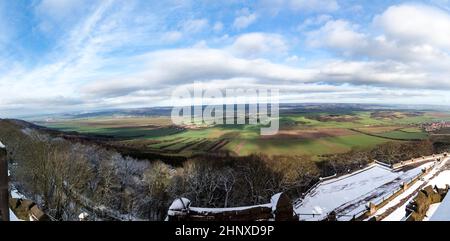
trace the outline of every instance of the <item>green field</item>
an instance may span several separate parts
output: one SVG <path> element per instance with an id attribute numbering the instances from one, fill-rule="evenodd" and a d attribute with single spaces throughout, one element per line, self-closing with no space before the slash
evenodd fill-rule
<path id="1" fill-rule="evenodd" d="M 428 134 L 424 132 L 414 132 L 396 131 L 391 131 L 393 132 L 388 132 L 380 134 L 381 137 L 404 140 L 420 140 L 428 138 Z"/>
<path id="2" fill-rule="evenodd" d="M 359 134 L 355 134 L 355 135 L 321 138 L 306 140 L 288 140 L 284 139 L 266 140 L 257 139 L 255 140 L 250 140 L 240 139 L 232 141 L 227 147 L 231 150 L 238 150 L 238 155 L 248 155 L 254 153 L 262 153 L 270 155 L 306 155 L 315 156 L 324 154 L 341 153 L 349 151 L 353 148 L 364 148 L 374 146 L 386 142 L 386 139 Z M 243 145 L 240 148 L 239 145 Z"/>
<path id="3" fill-rule="evenodd" d="M 137 145 L 145 142 L 146 151 L 153 151 L 158 153 L 178 155 L 191 155 L 195 153 L 205 153 L 219 151 L 227 151 L 237 155 L 248 155 L 254 153 L 261 153 L 269 155 L 308 155 L 314 158 L 320 155 L 347 152 L 355 148 L 364 149 L 371 148 L 379 144 L 392 141 L 413 141 L 427 139 L 428 135 L 419 127 L 420 123 L 446 119 L 450 120 L 450 115 L 437 115 L 433 113 L 410 114 L 401 112 L 374 113 L 367 111 L 362 111 L 342 114 L 332 114 L 325 112 L 294 114 L 288 114 L 280 116 L 280 130 L 277 135 L 268 137 L 259 135 L 260 126 L 248 125 L 228 125 L 204 127 L 181 127 L 173 126 L 168 117 L 136 117 L 79 119 L 43 122 L 37 124 L 64 131 L 75 131 L 80 133 L 100 135 L 126 139 L 127 143 Z"/>

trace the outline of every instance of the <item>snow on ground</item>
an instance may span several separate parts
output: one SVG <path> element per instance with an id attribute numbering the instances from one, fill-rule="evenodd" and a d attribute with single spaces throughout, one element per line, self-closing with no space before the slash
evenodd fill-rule
<path id="1" fill-rule="evenodd" d="M 402 200 L 406 198 L 410 195 L 417 191 L 418 188 L 425 183 L 435 174 L 438 169 L 439 168 L 435 168 L 426 175 L 420 180 L 419 180 L 412 185 L 404 192 L 395 198 L 383 207 L 378 210 L 375 214 L 374 216 L 377 216 L 382 214 L 388 210 L 388 209 L 396 206 L 399 205 Z M 381 221 L 399 221 L 403 219 L 405 217 L 406 213 L 406 207 L 409 202 L 413 199 L 415 195 L 414 196 L 410 198 L 398 208 Z"/>
<path id="2" fill-rule="evenodd" d="M 420 174 L 422 169 L 432 164 L 430 162 L 404 172 L 400 171 L 396 172 L 391 169 L 381 165 L 375 164 L 354 173 L 326 181 L 320 184 L 308 194 L 299 204 L 295 206 L 295 212 L 299 215 L 301 220 L 308 220 L 315 221 L 324 219 L 328 213 L 334 210 L 337 211 L 339 221 L 340 220 L 352 219 L 352 215 L 357 214 L 365 210 L 366 206 L 369 201 L 376 202 L 381 201 L 382 197 L 391 195 L 393 191 L 397 190 L 402 182 L 408 181 Z M 350 216 L 343 216 L 339 217 L 339 214 L 345 214 Z M 315 214 L 314 216 L 307 214 Z"/>
<path id="3" fill-rule="evenodd" d="M 363 195 L 386 183 L 393 181 L 402 173 L 396 173 L 383 166 L 375 164 L 355 173 L 326 181 L 320 184 L 309 193 L 305 197 L 300 204 L 295 207 L 295 212 L 299 215 L 301 220 L 320 220 L 326 217 L 327 213 L 331 212 L 338 207 Z M 302 215 L 303 214 L 316 214 L 316 216 Z"/>
<path id="4" fill-rule="evenodd" d="M 415 192 L 423 183 L 424 182 L 420 180 L 416 182 L 409 188 L 407 190 L 396 197 L 390 202 L 383 207 L 378 210 L 377 211 L 374 216 L 377 216 L 382 214 L 388 210 L 390 208 L 394 207 L 399 204 L 404 199 Z M 407 203 L 409 203 L 409 199 L 403 206 L 399 208 L 390 215 L 386 217 L 383 221 L 399 221 L 405 216 L 406 212 L 405 208 L 406 208 Z"/>
<path id="5" fill-rule="evenodd" d="M 381 221 L 400 221 L 405 217 L 406 211 L 406 209 L 405 211 L 407 204 L 414 198 L 411 198 L 401 206 L 395 210 L 395 211 L 390 214 L 385 218 Z"/>
<path id="6" fill-rule="evenodd" d="M 389 208 L 393 207 L 400 204 L 401 200 L 405 198 L 415 192 L 420 186 L 425 184 L 425 186 L 430 185 L 436 185 L 441 188 L 445 187 L 446 183 L 450 184 L 450 171 L 447 170 L 440 173 L 435 177 L 433 177 L 446 163 L 450 158 L 446 158 L 440 163 L 435 167 L 426 175 L 420 180 L 410 187 L 403 193 L 394 199 L 385 206 L 377 211 L 375 216 L 380 215 L 385 212 Z M 406 213 L 406 206 L 414 199 L 415 195 L 414 195 L 405 202 L 393 212 L 383 219 L 382 221 L 400 221 L 405 217 Z"/>
<path id="7" fill-rule="evenodd" d="M 26 199 L 26 197 L 20 193 L 15 189 L 12 189 L 11 192 L 11 197 L 13 198 L 22 199 Z"/>
<path id="8" fill-rule="evenodd" d="M 444 188 L 447 186 L 445 185 L 450 185 L 450 170 L 444 170 L 446 171 L 442 171 L 436 178 L 432 179 L 429 183 L 429 185 L 436 186 L 439 188 Z"/>
<path id="9" fill-rule="evenodd" d="M 427 168 L 433 165 L 433 163 L 426 163 L 422 165 L 404 172 L 400 175 L 396 179 L 381 186 L 361 196 L 356 199 L 345 204 L 334 210 L 338 213 L 345 216 L 338 217 L 338 219 L 344 221 L 352 219 L 353 215 L 357 216 L 361 214 L 367 210 L 366 205 L 367 203 L 371 202 L 375 204 L 379 204 L 399 190 L 402 183 L 404 182 L 408 182 L 416 177 L 421 174 L 423 168 Z M 406 197 L 407 195 L 403 196 Z"/>

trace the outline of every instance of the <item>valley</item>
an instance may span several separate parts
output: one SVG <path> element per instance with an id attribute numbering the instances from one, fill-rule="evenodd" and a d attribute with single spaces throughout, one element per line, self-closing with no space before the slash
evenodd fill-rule
<path id="1" fill-rule="evenodd" d="M 304 111 L 301 106 L 282 111 L 280 118 L 280 130 L 275 136 L 259 136 L 259 127 L 251 125 L 218 125 L 194 128 L 190 126 L 177 126 L 173 125 L 169 116 L 97 116 L 89 118 L 78 118 L 59 120 L 35 121 L 34 123 L 53 129 L 68 132 L 74 132 L 85 135 L 106 137 L 111 139 L 112 145 L 116 146 L 136 149 L 157 154 L 183 156 L 187 157 L 210 152 L 225 152 L 238 156 L 245 156 L 253 154 L 262 154 L 271 156 L 282 155 L 306 155 L 318 160 L 321 155 L 343 153 L 356 149 L 366 150 L 387 142 L 418 141 L 425 140 L 430 137 L 429 133 L 420 127 L 422 123 L 450 120 L 450 113 L 437 113 L 433 111 L 381 110 L 356 110 L 343 108 L 329 112 L 321 110 Z"/>

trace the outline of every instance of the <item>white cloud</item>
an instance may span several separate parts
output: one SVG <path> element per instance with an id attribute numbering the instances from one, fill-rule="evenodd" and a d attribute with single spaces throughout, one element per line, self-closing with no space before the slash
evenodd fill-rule
<path id="1" fill-rule="evenodd" d="M 439 7 L 448 11 L 450 11 L 450 0 L 431 0 L 431 3 L 435 4 L 436 6 L 440 6 Z"/>
<path id="2" fill-rule="evenodd" d="M 183 31 L 189 34 L 192 34 L 200 32 L 207 28 L 209 24 L 207 19 L 201 18 L 203 19 L 194 19 L 183 22 L 182 27 Z"/>
<path id="3" fill-rule="evenodd" d="M 185 21 L 181 22 L 180 25 L 179 30 L 172 31 L 168 31 L 162 34 L 161 39 L 164 43 L 172 43 L 177 42 L 184 37 L 186 37 L 203 31 L 208 28 L 209 24 L 208 20 L 204 18 L 200 19 L 192 19 Z M 217 27 L 218 28 L 222 26 L 215 26 L 219 23 L 215 23 L 217 24 L 213 26 L 214 31 Z"/>
<path id="4" fill-rule="evenodd" d="M 217 32 L 221 32 L 223 29 L 223 23 L 221 22 L 216 22 L 213 27 L 213 31 Z"/>
<path id="5" fill-rule="evenodd" d="M 294 10 L 318 11 L 323 12 L 331 12 L 335 11 L 339 9 L 339 5 L 336 0 L 288 0 L 289 2 L 290 7 Z"/>
<path id="6" fill-rule="evenodd" d="M 364 34 L 357 32 L 358 26 L 344 20 L 332 20 L 329 21 L 319 29 L 308 33 L 307 40 L 310 45 L 316 47 L 323 47 L 334 48 L 344 50 L 349 50 L 361 48 L 367 45 L 366 38 Z"/>
<path id="7" fill-rule="evenodd" d="M 400 42 L 406 44 L 426 44 L 441 47 L 450 50 L 450 16 L 448 13 L 433 7 L 421 5 L 399 5 L 389 7 L 384 13 L 376 17 L 374 20 L 375 25 L 380 27 L 387 36 Z"/>
<path id="8" fill-rule="evenodd" d="M 2 73 L 0 77 L 0 95 L 4 104 L 0 108 L 15 108 L 14 103 L 21 103 L 21 107 L 26 107 L 28 111 L 32 111 L 40 99 L 47 100 L 55 100 L 54 105 L 48 104 L 48 108 L 60 108 L 57 103 L 74 103 L 79 97 L 79 86 L 93 79 L 106 78 L 128 70 L 130 63 L 124 58 L 113 59 L 107 56 L 109 52 L 117 49 L 125 44 L 133 45 L 140 41 L 149 41 L 141 40 L 140 36 L 146 29 L 136 27 L 128 24 L 133 15 L 129 14 L 130 9 L 123 8 L 118 12 L 110 13 L 111 1 L 103 1 L 97 6 L 83 20 L 67 30 L 64 35 L 59 36 L 58 40 L 47 55 L 42 56 L 42 60 L 30 68 L 19 64 Z M 8 94 L 8 90 L 14 93 L 14 95 Z M 151 23 L 145 26 L 152 27 Z M 81 104 L 78 108 L 84 108 Z M 24 104 L 28 101 L 28 106 Z"/>
<path id="9" fill-rule="evenodd" d="M 43 102 L 33 101 L 40 98 L 47 100 L 45 109 L 59 108 L 64 105 L 67 109 L 76 108 L 145 106 L 162 104 L 168 99 L 174 87 L 200 81 L 213 86 L 234 88 L 241 86 L 253 87 L 260 86 L 280 88 L 285 98 L 296 98 L 298 102 L 309 100 L 342 102 L 355 100 L 366 101 L 387 99 L 391 100 L 400 99 L 418 100 L 439 98 L 442 94 L 430 89 L 444 89 L 450 87 L 450 83 L 447 79 L 408 65 L 392 61 L 350 61 L 336 60 L 320 62 L 306 67 L 292 67 L 262 59 L 247 59 L 238 57 L 229 52 L 231 47 L 222 49 L 214 49 L 203 47 L 155 51 L 130 58 L 126 62 L 141 63 L 142 67 L 137 71 L 109 76 L 95 76 L 89 81 L 81 85 L 74 85 L 67 81 L 81 76 L 69 76 L 64 83 L 56 85 L 48 85 L 48 81 L 38 82 L 34 80 L 51 76 L 61 68 L 59 64 L 38 69 L 31 73 L 24 71 L 22 75 L 0 77 L 0 83 L 5 83 L 3 79 L 18 79 L 20 83 L 8 87 L 8 92 L 25 94 L 3 98 L 0 106 L 13 107 L 34 106 Z M 430 94 L 423 98 L 415 97 L 417 88 L 424 90 L 429 89 L 434 97 Z M 4 86 L 0 90 L 3 97 L 6 93 Z M 395 93 L 406 93 L 403 97 Z M 53 105 L 50 100 L 55 100 Z M 10 103 L 18 103 L 13 106 Z"/>
<path id="10" fill-rule="evenodd" d="M 236 18 L 233 23 L 233 27 L 238 30 L 244 29 L 251 25 L 252 24 L 257 20 L 257 15 L 254 13 L 250 13 L 243 15 Z"/>
<path id="11" fill-rule="evenodd" d="M 236 39 L 230 48 L 231 51 L 238 56 L 244 57 L 248 57 L 252 58 L 267 54 L 278 55 L 282 55 L 286 53 L 288 49 L 288 47 L 284 39 L 281 35 L 276 34 L 258 33 L 248 33 L 240 36 Z"/>
<path id="12" fill-rule="evenodd" d="M 341 8 L 339 4 L 338 4 L 337 0 L 262 0 L 259 4 L 260 10 L 267 13 L 267 12 L 272 15 L 276 15 L 283 11 L 305 12 L 322 13 L 333 12 Z"/>
<path id="13" fill-rule="evenodd" d="M 285 60 L 285 62 L 291 64 L 295 64 L 299 62 L 305 60 L 301 58 L 296 55 L 293 55 L 288 57 Z"/>
<path id="14" fill-rule="evenodd" d="M 444 71 L 446 74 L 450 66 L 450 58 L 449 51 L 450 34 L 450 15 L 431 7 L 425 7 L 421 5 L 400 5 L 390 7 L 380 15 L 375 17 L 372 24 L 377 27 L 377 35 L 372 34 L 368 29 L 363 33 L 361 27 L 346 20 L 332 20 L 323 25 L 320 29 L 307 33 L 307 42 L 311 46 L 318 48 L 325 48 L 345 57 L 353 57 L 375 59 L 382 61 L 390 60 L 400 62 L 424 71 L 437 73 Z M 449 42 L 446 41 L 447 37 Z"/>
<path id="15" fill-rule="evenodd" d="M 337 60 L 318 63 L 316 65 L 305 68 L 291 67 L 282 64 L 278 64 L 262 59 L 247 59 L 239 58 L 230 54 L 225 50 L 205 48 L 191 48 L 159 51 L 147 54 L 144 59 L 148 61 L 145 71 L 133 76 L 119 78 L 115 80 L 99 80 L 84 87 L 83 92 L 91 96 L 125 96 L 137 91 L 176 86 L 197 81 L 210 81 L 216 79 L 251 78 L 257 81 L 256 84 L 289 85 L 293 88 L 301 84 L 326 83 L 337 85 L 345 85 L 400 88 L 409 89 L 421 88 L 428 89 L 441 89 L 445 86 L 450 88 L 450 83 L 437 76 L 411 66 L 392 61 L 377 62 L 347 61 Z"/>
<path id="16" fill-rule="evenodd" d="M 183 34 L 181 32 L 177 31 L 170 31 L 165 33 L 164 33 L 162 37 L 162 41 L 165 42 L 171 43 L 179 41 L 182 38 Z"/>
<path id="17" fill-rule="evenodd" d="M 430 88 L 434 85 L 441 82 L 437 79 L 425 78 L 427 74 L 418 70 L 413 69 L 409 66 L 399 63 L 390 61 L 378 62 L 347 61 L 337 60 L 324 64 L 321 68 L 321 75 L 334 81 L 335 82 L 381 86 L 385 86 L 409 88 L 415 88 L 419 87 L 426 88 Z"/>
<path id="18" fill-rule="evenodd" d="M 272 63 L 262 59 L 249 60 L 235 57 L 224 50 L 211 49 L 207 48 L 193 48 L 189 49 L 181 49 L 158 51 L 146 55 L 144 59 L 148 60 L 148 64 L 145 71 L 133 77 L 127 78 L 120 78 L 115 81 L 109 80 L 100 80 L 88 85 L 84 89 L 85 93 L 92 95 L 122 95 L 127 94 L 133 91 L 155 88 L 157 86 L 170 86 L 199 81 L 207 81 L 213 79 L 225 79 L 239 77 L 251 77 L 259 79 L 265 79 L 270 82 L 275 79 L 281 81 L 307 81 L 312 77 L 312 73 L 308 70 L 296 69 L 281 65 Z"/>
<path id="19" fill-rule="evenodd" d="M 450 87 L 450 83 L 434 78 L 427 73 L 396 62 L 375 62 L 343 61 L 339 60 L 324 62 L 305 68 L 295 68 L 261 59 L 249 60 L 235 57 L 224 50 L 201 48 L 191 48 L 160 51 L 151 53 L 145 57 L 149 62 L 145 72 L 131 78 L 119 78 L 115 81 L 107 80 L 96 82 L 86 86 L 83 91 L 90 98 L 99 98 L 99 103 L 113 99 L 122 103 L 129 101 L 135 101 L 140 98 L 144 101 L 147 91 L 159 89 L 158 96 L 169 96 L 174 86 L 190 85 L 195 81 L 201 81 L 208 86 L 216 88 L 244 88 L 253 87 L 276 88 L 280 89 L 283 100 L 297 102 L 334 102 L 361 102 L 396 103 L 419 103 L 425 99 L 429 103 L 439 103 L 438 99 L 445 100 L 445 91 L 434 90 L 424 91 L 429 88 L 441 89 L 445 86 Z"/>
<path id="20" fill-rule="evenodd" d="M 131 7 L 122 8 L 104 0 L 85 14 L 77 24 L 70 25 L 58 39 L 51 51 L 32 67 L 10 62 L 6 68 L 2 66 L 5 60 L 0 60 L 1 75 L 0 80 L 0 107 L 1 111 L 24 108 L 73 110 L 71 109 L 159 105 L 169 98 L 171 90 L 177 86 L 190 84 L 195 81 L 202 81 L 211 86 L 240 87 L 264 86 L 280 88 L 286 94 L 283 98 L 300 101 L 337 101 L 380 102 L 387 101 L 406 102 L 411 101 L 437 103 L 446 98 L 446 89 L 450 88 L 450 59 L 446 33 L 448 14 L 438 9 L 416 5 L 400 5 L 389 8 L 372 22 L 378 31 L 341 19 L 334 19 L 326 14 L 306 19 L 303 23 L 307 29 L 320 26 L 307 34 L 307 42 L 311 46 L 334 56 L 311 60 L 308 49 L 295 46 L 291 36 L 264 32 L 250 33 L 237 36 L 227 35 L 221 22 L 210 23 L 203 17 L 182 22 L 177 18 L 167 27 L 165 16 L 174 16 L 168 12 L 156 17 L 146 10 L 144 16 L 137 16 Z M 175 42 L 190 34 L 202 32 L 209 27 L 208 31 L 222 32 L 223 37 L 194 39 L 188 43 L 193 47 L 154 50 L 154 46 Z M 261 12 L 251 13 L 248 9 L 235 15 L 247 17 Z M 308 7 L 301 0 L 296 6 L 311 11 L 318 8 Z M 410 21 L 399 21 L 405 17 L 410 18 L 412 12 L 418 17 Z M 282 1 L 285 6 L 292 1 Z M 432 24 L 431 31 L 425 27 Z M 152 40 L 158 44 L 151 45 Z"/>
<path id="21" fill-rule="evenodd" d="M 297 28 L 298 31 L 303 31 L 308 28 L 311 27 L 315 27 L 323 24 L 331 20 L 332 20 L 332 16 L 326 14 L 323 14 L 316 16 L 309 18 L 308 18 L 301 23 Z"/>
<path id="22" fill-rule="evenodd" d="M 99 5 L 108 3 L 107 1 L 89 0 L 42 0 L 34 6 L 34 12 L 36 17 L 39 21 L 39 23 L 36 27 L 42 32 L 46 34 L 50 34 L 59 30 L 62 28 L 66 28 L 71 25 L 76 24 L 78 17 L 88 14 Z"/>
<path id="23" fill-rule="evenodd" d="M 86 6 L 96 4 L 92 1 L 82 0 L 42 0 L 36 6 L 36 10 L 38 13 L 54 19 L 59 20 L 72 16 L 77 13 L 83 9 L 86 9 Z"/>

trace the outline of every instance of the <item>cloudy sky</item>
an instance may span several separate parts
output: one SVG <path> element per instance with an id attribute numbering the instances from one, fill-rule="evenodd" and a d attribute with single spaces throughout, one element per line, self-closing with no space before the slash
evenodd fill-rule
<path id="1" fill-rule="evenodd" d="M 232 88 L 262 87 L 279 89 L 284 102 L 320 102 L 426 104 L 450 105 L 450 0 L 405 1 L 333 0 L 263 0 L 259 1 L 171 0 L 120 1 L 108 0 L 36 0 L 32 1 L 0 1 L 0 117 L 42 113 L 81 111 L 118 107 L 136 107 L 168 105 L 171 93 L 175 87 L 192 85 L 194 81 L 201 81 L 209 87 Z"/>

